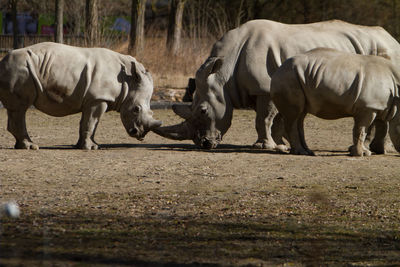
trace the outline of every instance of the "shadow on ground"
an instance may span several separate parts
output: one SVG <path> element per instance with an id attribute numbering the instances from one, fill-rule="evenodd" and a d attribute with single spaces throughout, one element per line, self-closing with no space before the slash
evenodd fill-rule
<path id="1" fill-rule="evenodd" d="M 282 152 L 259 149 L 255 149 L 250 146 L 239 145 L 223 144 L 219 145 L 216 149 L 211 149 L 209 150 L 205 149 L 201 149 L 197 147 L 193 144 L 188 144 L 184 143 L 180 144 L 139 144 L 121 143 L 116 144 L 100 144 L 100 149 L 106 150 L 111 149 L 122 149 L 137 148 L 148 149 L 158 151 L 168 150 L 175 151 L 182 151 L 180 152 L 189 151 L 195 151 L 207 153 L 229 153 L 233 152 L 242 153 L 257 153 L 278 154 L 282 154 Z M 54 146 L 46 146 L 40 147 L 40 149 L 47 150 L 68 150 L 77 149 L 72 145 L 58 145 Z"/>
<path id="2" fill-rule="evenodd" d="M 272 218 L 257 219 L 232 217 L 221 221 L 210 218 L 166 217 L 149 216 L 148 218 L 113 217 L 85 214 L 69 215 L 39 214 L 13 221 L 9 219 L 2 221 L 0 245 L 0 262 L 22 264 L 29 262 L 32 266 L 51 262 L 64 263 L 95 264 L 141 266 L 208 266 L 241 265 L 251 266 L 263 263 L 270 265 L 289 263 L 310 265 L 343 264 L 351 263 L 356 266 L 385 264 L 394 266 L 400 263 L 400 244 L 397 238 L 399 232 L 372 232 L 365 229 L 354 230 L 324 226 L 326 224 L 307 224 L 289 220 L 284 221 Z"/>
<path id="3" fill-rule="evenodd" d="M 213 149 L 204 149 L 200 148 L 193 144 L 188 143 L 184 143 L 178 144 L 174 143 L 172 144 L 105 144 L 101 145 L 101 149 L 110 149 L 133 148 L 141 148 L 153 150 L 158 151 L 163 151 L 167 150 L 185 152 L 195 151 L 199 152 L 208 153 L 230 153 L 234 152 L 237 153 L 270 154 L 286 154 L 281 152 L 262 149 L 256 149 L 249 145 L 244 145 L 222 144 L 218 145 L 218 147 Z"/>
<path id="4" fill-rule="evenodd" d="M 262 149 L 256 149 L 249 145 L 243 145 L 221 144 L 215 149 L 202 149 L 193 144 L 186 143 L 178 144 L 175 143 L 171 144 L 147 144 L 117 143 L 115 144 L 99 144 L 99 149 L 101 150 L 124 149 L 139 148 L 152 150 L 157 151 L 164 151 L 166 150 L 184 152 L 189 152 L 194 151 L 206 153 L 237 153 L 260 154 L 275 154 L 280 155 L 285 154 L 289 154 L 289 152 L 274 151 Z M 344 150 L 313 150 L 317 155 L 315 156 L 329 157 L 346 156 L 350 156 L 348 151 Z M 43 146 L 39 148 L 42 150 L 78 150 L 74 145 L 56 145 L 54 146 Z M 15 148 L 6 148 L 12 150 Z"/>

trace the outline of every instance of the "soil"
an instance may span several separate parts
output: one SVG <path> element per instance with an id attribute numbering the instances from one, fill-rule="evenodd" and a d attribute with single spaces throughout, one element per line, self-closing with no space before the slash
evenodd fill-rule
<path id="1" fill-rule="evenodd" d="M 50 117 L 33 109 L 28 111 L 27 122 L 32 139 L 41 147 L 39 151 L 13 150 L 14 138 L 6 130 L 7 118 L 5 110 L 0 110 L 0 202 L 14 200 L 20 205 L 21 215 L 18 219 L 2 217 L 0 229 L 0 266 L 178 266 L 197 266 L 346 265 L 355 266 L 400 265 L 400 174 L 399 155 L 395 153 L 359 158 L 350 157 L 347 149 L 351 143 L 352 119 L 331 121 L 321 120 L 311 116 L 306 118 L 305 133 L 309 147 L 316 152 L 316 156 L 295 156 L 250 148 L 256 138 L 254 126 L 255 112 L 247 110 L 235 111 L 232 125 L 218 149 L 206 151 L 197 149 L 191 141 L 169 141 L 150 132 L 142 142 L 129 138 L 122 125 L 118 113 L 112 112 L 105 114 L 98 127 L 96 138 L 102 149 L 95 151 L 85 151 L 72 149 L 78 138 L 79 115 L 60 118 Z M 163 119 L 165 126 L 180 121 L 171 110 L 155 110 L 154 118 Z"/>

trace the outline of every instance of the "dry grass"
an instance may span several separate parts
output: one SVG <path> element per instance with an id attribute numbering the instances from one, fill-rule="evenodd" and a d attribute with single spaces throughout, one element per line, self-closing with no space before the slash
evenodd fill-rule
<path id="1" fill-rule="evenodd" d="M 145 47 L 144 52 L 133 56 L 147 68 L 152 73 L 154 80 L 155 88 L 184 88 L 187 84 L 187 79 L 190 77 L 194 77 L 196 71 L 208 56 L 215 40 L 211 38 L 197 39 L 183 39 L 181 48 L 179 54 L 175 56 L 170 54 L 166 46 L 166 34 L 154 34 L 153 36 L 149 37 L 145 40 Z M 123 54 L 128 54 L 128 41 L 118 44 L 112 48 L 113 50 Z"/>

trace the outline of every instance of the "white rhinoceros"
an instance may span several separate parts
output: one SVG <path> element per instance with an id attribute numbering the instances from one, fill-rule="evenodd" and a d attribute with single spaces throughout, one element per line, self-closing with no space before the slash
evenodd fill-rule
<path id="1" fill-rule="evenodd" d="M 285 59 L 318 47 L 327 47 L 353 53 L 369 55 L 387 54 L 395 63 L 399 63 L 400 45 L 390 34 L 380 27 L 371 27 L 355 25 L 336 20 L 309 24 L 295 25 L 289 25 L 266 20 L 255 20 L 246 23 L 228 32 L 218 41 L 214 45 L 210 55 L 196 73 L 196 90 L 192 106 L 174 106 L 175 112 L 186 120 L 182 124 L 162 127 L 153 130 L 158 134 L 168 138 L 183 140 L 192 140 L 199 146 L 205 148 L 215 148 L 230 126 L 234 108 L 254 108 L 256 112 L 256 127 L 258 138 L 254 146 L 260 148 L 275 149 L 279 145 L 283 144 L 281 136 L 283 131 L 277 131 L 272 139 L 271 131 L 272 119 L 275 115 L 276 110 L 270 98 L 270 84 L 271 76 Z M 274 128 L 283 129 L 281 118 L 277 116 L 274 122 Z"/>
<path id="2" fill-rule="evenodd" d="M 323 119 L 336 119 L 346 117 L 354 117 L 353 144 L 350 148 L 350 155 L 355 156 L 371 155 L 370 151 L 364 146 L 366 131 L 373 121 L 378 125 L 376 135 L 380 149 L 384 150 L 384 138 L 388 130 L 386 126 L 389 121 L 389 135 L 396 149 L 400 152 L 400 121 L 399 102 L 400 70 L 388 59 L 378 56 L 369 56 L 352 54 L 326 48 L 319 48 L 293 57 L 285 61 L 272 77 L 271 82 L 271 97 L 284 120 L 285 129 L 287 133 L 291 148 L 290 154 L 314 155 L 305 142 L 303 122 L 307 112 Z"/>
<path id="3" fill-rule="evenodd" d="M 142 139 L 147 132 L 153 128 L 161 126 L 161 122 L 152 118 L 152 112 L 150 108 L 150 100 L 153 90 L 153 81 L 151 76 L 137 60 L 130 56 L 120 54 L 104 48 L 81 48 L 47 42 L 15 50 L 5 56 L 0 62 L 0 100 L 8 112 L 8 129 L 16 139 L 15 148 L 38 149 L 38 146 L 31 141 L 26 129 L 25 115 L 28 108 L 33 105 L 39 110 L 49 115 L 56 116 L 64 116 L 82 112 L 82 117 L 80 123 L 79 138 L 76 147 L 86 149 L 96 149 L 98 146 L 94 140 L 94 135 L 100 118 L 105 111 L 114 110 L 120 112 L 123 124 L 130 136 Z"/>

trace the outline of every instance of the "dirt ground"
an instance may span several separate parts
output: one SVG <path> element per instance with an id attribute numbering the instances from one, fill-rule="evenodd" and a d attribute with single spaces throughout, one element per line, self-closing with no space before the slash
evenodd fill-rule
<path id="1" fill-rule="evenodd" d="M 348 157 L 347 147 L 351 144 L 352 119 L 328 121 L 307 117 L 305 126 L 308 145 L 317 153 L 315 157 L 289 155 L 254 149 L 249 146 L 257 139 L 254 124 L 255 112 L 246 110 L 235 111 L 233 124 L 218 149 L 210 151 L 197 150 L 191 141 L 170 141 L 150 132 L 142 142 L 128 137 L 116 112 L 106 113 L 100 122 L 96 138 L 103 148 L 97 151 L 82 151 L 71 148 L 78 138 L 79 115 L 60 118 L 50 117 L 35 110 L 29 110 L 27 118 L 28 129 L 33 140 L 42 148 L 38 151 L 13 150 L 14 139 L 6 130 L 6 112 L 0 109 L 0 202 L 15 200 L 21 207 L 21 216 L 16 219 L 1 217 L 0 236 L 0 266 L 200 266 L 267 266 L 338 265 L 365 266 L 400 265 L 400 159 L 397 153 L 360 158 Z M 170 110 L 155 110 L 155 118 L 163 120 L 165 125 L 180 121 Z"/>

